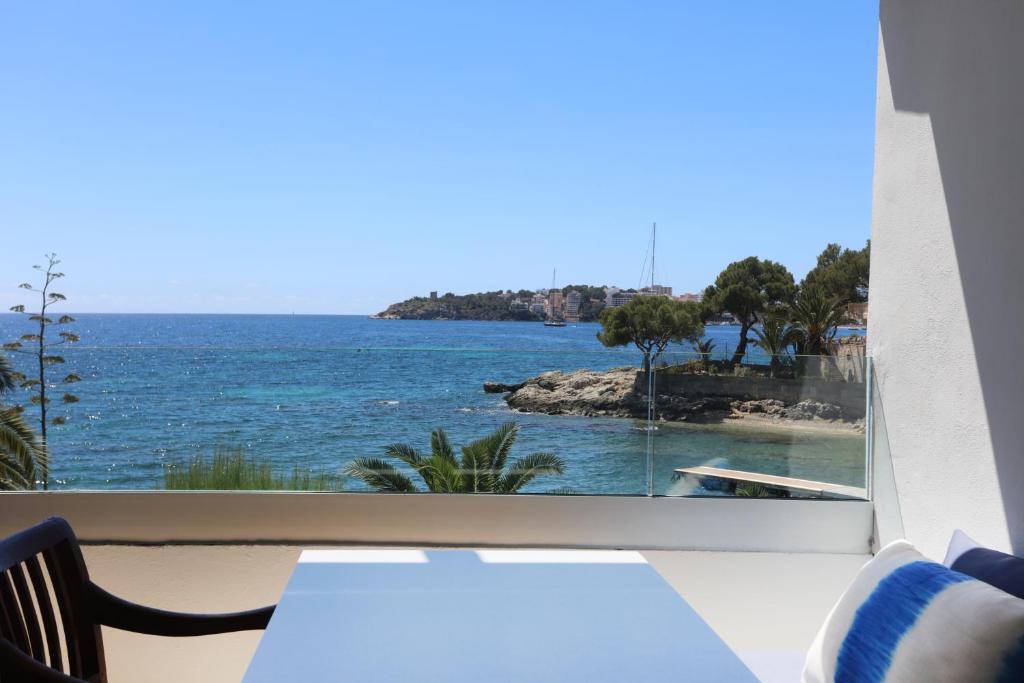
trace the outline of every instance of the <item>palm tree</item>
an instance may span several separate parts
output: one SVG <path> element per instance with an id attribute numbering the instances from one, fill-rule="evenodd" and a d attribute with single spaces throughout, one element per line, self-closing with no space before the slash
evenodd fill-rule
<path id="1" fill-rule="evenodd" d="M 35 434 L 23 418 L 19 409 L 0 406 L 0 490 L 18 490 L 35 488 L 37 466 L 42 469 L 46 467 L 46 454 Z M 15 374 L 6 357 L 0 355 L 0 396 L 12 391 L 15 385 Z"/>
<path id="2" fill-rule="evenodd" d="M 692 344 L 692 348 L 699 354 L 702 365 L 705 370 L 707 370 L 709 366 L 710 355 L 717 344 L 714 339 L 704 339 L 702 340 L 695 340 Z"/>
<path id="3" fill-rule="evenodd" d="M 444 430 L 439 428 L 431 432 L 431 451 L 429 456 L 420 453 L 407 444 L 392 444 L 386 448 L 386 456 L 400 461 L 415 471 L 429 491 L 440 493 L 515 493 L 538 476 L 563 473 L 565 465 L 562 459 L 551 453 L 534 453 L 515 460 L 506 468 L 509 455 L 519 430 L 517 423 L 509 422 L 500 426 L 495 432 L 462 448 L 461 459 L 456 457 L 452 446 Z M 346 467 L 345 474 L 357 478 L 379 491 L 396 492 L 416 492 L 421 491 L 411 478 L 387 461 L 379 458 L 358 458 Z"/>
<path id="4" fill-rule="evenodd" d="M 838 327 L 848 322 L 845 305 L 839 300 L 827 297 L 820 287 L 809 287 L 801 290 L 791 306 L 791 317 L 795 326 L 801 334 L 800 352 L 809 355 L 829 355 L 829 345 L 834 338 Z"/>
<path id="5" fill-rule="evenodd" d="M 780 312 L 775 313 L 764 316 L 760 328 L 752 328 L 755 335 L 754 344 L 770 355 L 770 376 L 773 377 L 781 362 L 780 358 L 790 346 L 797 344 L 801 338 L 801 332 L 793 325 L 789 324 Z"/>

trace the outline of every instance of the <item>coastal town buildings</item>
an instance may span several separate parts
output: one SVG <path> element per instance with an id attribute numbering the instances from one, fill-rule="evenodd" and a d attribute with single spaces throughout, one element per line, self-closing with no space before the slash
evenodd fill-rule
<path id="1" fill-rule="evenodd" d="M 515 311 L 528 311 L 530 307 L 530 301 L 523 301 L 520 297 L 516 297 L 510 302 L 509 306 L 510 310 Z"/>
<path id="2" fill-rule="evenodd" d="M 606 305 L 610 308 L 615 308 L 624 305 L 640 294 L 634 290 L 620 290 L 611 295 Z"/>
<path id="3" fill-rule="evenodd" d="M 677 296 L 676 299 L 681 302 L 695 302 L 699 303 L 703 301 L 704 295 L 703 293 L 685 293 Z"/>
<path id="4" fill-rule="evenodd" d="M 673 293 L 673 287 L 655 284 L 650 286 L 642 288 L 640 291 L 640 295 L 655 296 L 659 296 L 672 297 Z"/>
<path id="5" fill-rule="evenodd" d="M 606 291 L 606 306 L 610 308 L 615 308 L 624 305 L 638 296 L 657 296 L 672 297 L 672 287 L 656 284 L 636 290 L 632 289 L 626 290 L 621 290 L 617 288 L 608 288 Z"/>

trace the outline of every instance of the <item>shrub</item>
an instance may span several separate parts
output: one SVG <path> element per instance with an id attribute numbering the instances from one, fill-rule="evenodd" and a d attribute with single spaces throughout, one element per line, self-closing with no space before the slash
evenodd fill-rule
<path id="1" fill-rule="evenodd" d="M 268 460 L 248 456 L 240 448 L 228 449 L 217 449 L 211 458 L 207 459 L 202 456 L 196 456 L 183 465 L 172 463 L 164 467 L 164 488 L 168 490 L 240 490 L 337 491 L 344 487 L 344 478 L 322 472 L 317 472 L 295 465 L 289 475 L 275 472 Z"/>

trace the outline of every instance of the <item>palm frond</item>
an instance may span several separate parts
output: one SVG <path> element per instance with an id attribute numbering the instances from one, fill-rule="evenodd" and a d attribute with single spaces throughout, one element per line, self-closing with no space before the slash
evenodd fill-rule
<path id="1" fill-rule="evenodd" d="M 462 456 L 463 477 L 468 490 L 476 492 L 483 491 L 492 492 L 501 476 L 511 450 L 515 443 L 519 428 L 516 423 L 511 421 L 502 424 L 492 433 L 470 444 L 462 449 Z"/>
<path id="2" fill-rule="evenodd" d="M 495 473 L 491 465 L 493 457 L 493 450 L 486 441 L 486 438 L 472 443 L 462 448 L 461 473 L 463 484 L 463 492 L 493 492 L 495 480 Z"/>
<path id="3" fill-rule="evenodd" d="M 795 325 L 802 333 L 805 352 L 811 354 L 828 354 L 828 344 L 834 337 L 839 326 L 848 323 L 845 305 L 837 299 L 828 298 L 820 288 L 813 287 L 802 291 L 792 305 L 792 315 Z"/>
<path id="4" fill-rule="evenodd" d="M 425 465 L 419 472 L 430 491 L 442 493 L 456 493 L 465 491 L 461 466 L 454 459 L 438 454 L 434 454 L 425 461 Z"/>
<path id="5" fill-rule="evenodd" d="M 37 473 L 44 473 L 48 471 L 48 465 L 45 448 L 38 441 L 35 434 L 25 421 L 19 411 L 10 408 L 0 411 L 0 486 L 7 490 L 18 489 L 34 489 Z"/>
<path id="6" fill-rule="evenodd" d="M 385 452 L 387 456 L 400 460 L 415 469 L 419 469 L 426 461 L 414 448 L 406 444 L 396 443 L 386 447 Z"/>
<path id="7" fill-rule="evenodd" d="M 514 445 L 518 435 L 519 427 L 517 423 L 510 421 L 502 424 L 491 434 L 478 441 L 486 448 L 490 461 L 489 465 L 491 469 L 499 472 L 504 468 L 511 450 Z"/>
<path id="8" fill-rule="evenodd" d="M 16 374 L 14 370 L 6 356 L 0 354 L 0 395 L 13 391 L 16 386 Z"/>
<path id="9" fill-rule="evenodd" d="M 780 356 L 800 339 L 800 331 L 795 326 L 791 325 L 780 315 L 770 315 L 763 318 L 761 326 L 751 329 L 755 336 L 754 344 L 774 358 Z"/>
<path id="10" fill-rule="evenodd" d="M 565 467 L 564 461 L 553 453 L 533 453 L 513 462 L 497 483 L 496 492 L 507 493 L 516 492 L 539 475 L 563 474 Z"/>
<path id="11" fill-rule="evenodd" d="M 433 456 L 449 460 L 454 464 L 456 461 L 453 448 L 443 428 L 437 428 L 431 432 L 431 452 Z"/>
<path id="12" fill-rule="evenodd" d="M 375 458 L 358 458 L 345 467 L 345 475 L 359 479 L 379 491 L 388 492 L 418 492 L 417 488 L 410 478 L 402 473 L 389 463 L 383 460 Z"/>

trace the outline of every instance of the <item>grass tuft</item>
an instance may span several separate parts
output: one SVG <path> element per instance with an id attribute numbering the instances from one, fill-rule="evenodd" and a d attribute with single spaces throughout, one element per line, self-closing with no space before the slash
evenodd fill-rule
<path id="1" fill-rule="evenodd" d="M 322 472 L 314 472 L 308 468 L 294 466 L 290 474 L 275 472 L 268 460 L 248 456 L 239 448 L 229 449 L 217 449 L 209 459 L 199 455 L 184 464 L 171 463 L 165 466 L 163 488 L 169 490 L 242 490 L 265 491 L 339 491 L 343 489 L 345 481 L 343 477 Z"/>

